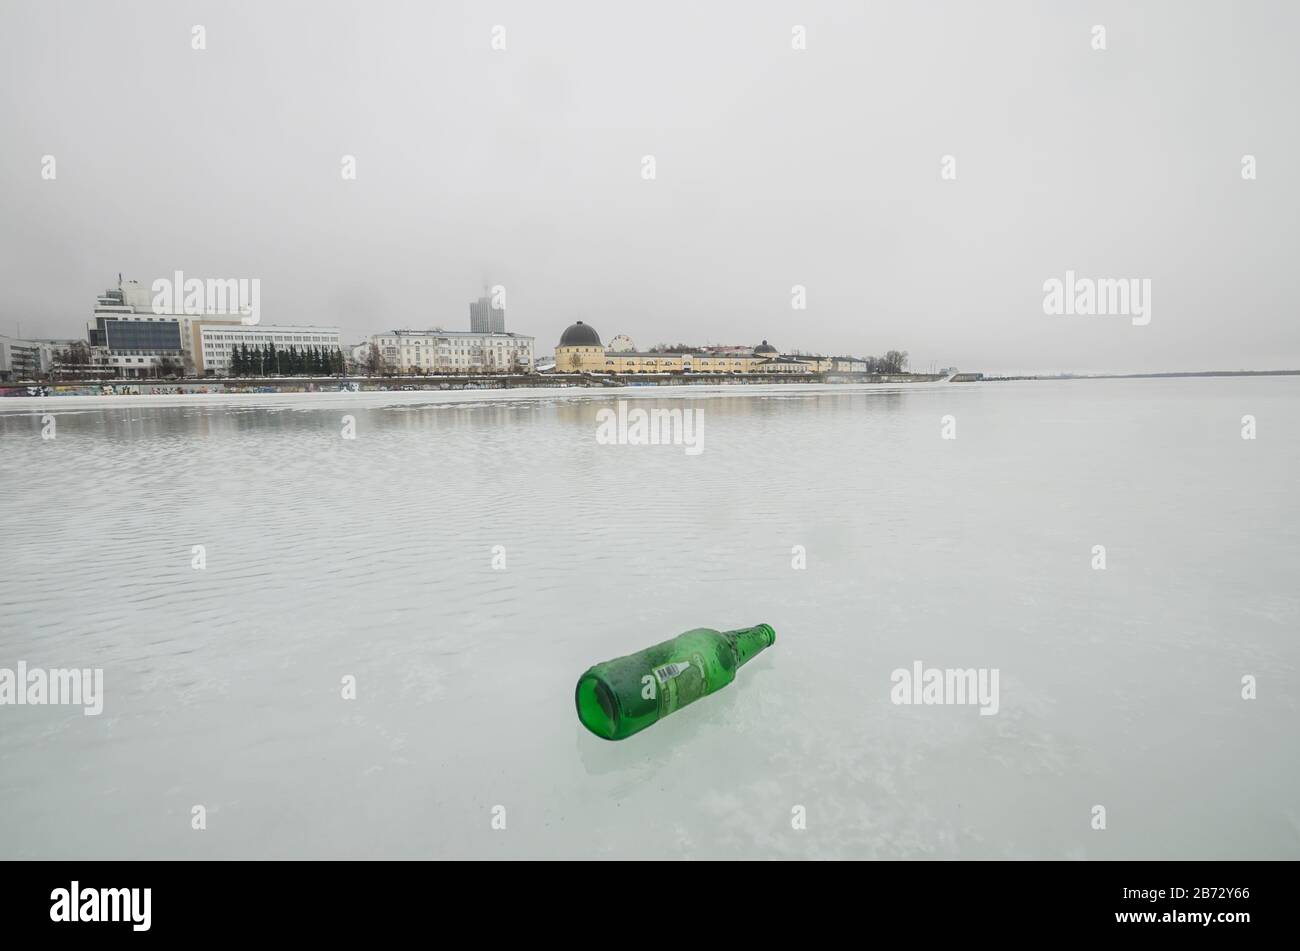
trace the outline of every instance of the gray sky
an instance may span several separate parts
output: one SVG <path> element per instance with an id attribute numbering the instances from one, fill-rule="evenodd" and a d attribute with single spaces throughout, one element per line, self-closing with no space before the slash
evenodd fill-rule
<path id="1" fill-rule="evenodd" d="M 757 343 L 839 354 L 908 349 L 917 368 L 932 361 L 993 372 L 1300 367 L 1296 296 L 1300 4 L 1292 2 L 754 2 L 203 2 L 61 2 L 0 0 L 0 333 L 81 337 L 95 296 L 122 274 L 148 283 L 181 268 L 187 276 L 260 278 L 263 322 L 338 324 L 348 340 L 395 327 L 468 329 L 468 302 L 487 282 L 507 287 L 507 329 L 534 335 L 543 354 L 577 318 L 646 347 L 657 342 Z M 1151 279 L 1151 319 L 1045 316 L 1043 282 L 1072 269 L 1082 276 Z M 940 180 L 941 156 L 956 156 L 957 181 Z M 1256 155 L 1258 180 L 1242 180 L 1242 155 Z M 341 156 L 356 155 L 357 180 L 342 180 Z M 791 50 L 793 26 L 807 27 L 807 50 Z M 791 309 L 794 284 L 807 287 L 807 310 Z M 41 180 L 44 154 L 56 156 L 57 179 Z M 1106 51 L 1092 49 L 1092 25 L 1106 26 Z M 206 50 L 191 49 L 192 25 L 206 27 Z M 656 180 L 642 179 L 642 155 L 656 157 Z M 506 51 L 490 48 L 496 24 L 505 27 Z"/>

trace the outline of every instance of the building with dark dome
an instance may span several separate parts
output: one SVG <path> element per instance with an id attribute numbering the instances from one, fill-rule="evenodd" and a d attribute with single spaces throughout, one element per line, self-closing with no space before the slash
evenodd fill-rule
<path id="1" fill-rule="evenodd" d="M 555 350 L 555 372 L 564 374 L 579 373 L 606 373 L 620 376 L 630 374 L 768 374 L 772 373 L 812 375 L 832 370 L 832 359 L 824 357 L 805 355 L 782 356 L 766 339 L 757 346 L 718 346 L 656 350 L 641 352 L 635 350 L 630 339 L 623 335 L 614 337 L 607 350 L 595 329 L 579 320 L 565 329 Z"/>
<path id="2" fill-rule="evenodd" d="M 603 372 L 606 368 L 606 355 L 599 336 L 596 329 L 580 320 L 565 329 L 555 350 L 556 360 L 556 371 L 563 373 L 592 371 Z"/>
<path id="3" fill-rule="evenodd" d="M 574 324 L 569 326 L 562 334 L 559 346 L 566 347 L 594 346 L 600 347 L 601 343 L 598 333 L 591 325 L 587 325 L 582 321 L 578 321 Z"/>

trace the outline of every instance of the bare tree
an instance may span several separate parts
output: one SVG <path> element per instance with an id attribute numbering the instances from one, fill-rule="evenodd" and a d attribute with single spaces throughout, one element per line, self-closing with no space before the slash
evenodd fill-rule
<path id="1" fill-rule="evenodd" d="M 879 372 L 892 373 L 901 373 L 905 372 L 908 364 L 908 355 L 907 351 L 889 350 L 879 361 L 880 365 Z"/>

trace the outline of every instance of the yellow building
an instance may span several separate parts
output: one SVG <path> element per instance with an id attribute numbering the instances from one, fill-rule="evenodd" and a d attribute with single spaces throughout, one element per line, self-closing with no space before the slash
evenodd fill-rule
<path id="1" fill-rule="evenodd" d="M 684 368 L 683 355 L 670 353 L 606 352 L 603 371 L 613 373 L 651 373 L 682 372 Z"/>
<path id="2" fill-rule="evenodd" d="M 556 364 L 555 369 L 557 373 L 606 372 L 606 353 L 601 343 L 598 333 L 591 326 L 578 321 L 563 332 L 559 345 L 555 348 Z"/>
<path id="3" fill-rule="evenodd" d="M 808 374 L 826 372 L 831 369 L 833 362 L 830 358 L 818 356 L 802 356 L 782 355 L 757 363 L 753 372 L 764 373 L 789 373 Z"/>
<path id="4" fill-rule="evenodd" d="M 614 374 L 689 373 L 735 374 L 740 373 L 810 373 L 829 370 L 832 364 L 830 358 L 807 356 L 783 356 L 765 340 L 751 351 L 745 352 L 744 348 L 717 348 L 715 352 L 686 353 L 642 352 L 618 349 L 605 350 L 594 328 L 579 321 L 565 329 L 555 350 L 555 373 L 593 372 Z"/>
<path id="5" fill-rule="evenodd" d="M 755 372 L 764 373 L 805 373 L 814 372 L 816 367 L 803 362 L 791 356 L 778 356 L 761 362 L 755 367 Z"/>
<path id="6" fill-rule="evenodd" d="M 689 371 L 700 373 L 745 373 L 752 372 L 754 367 L 761 362 L 761 358 L 748 354 L 698 353 L 685 355 L 689 363 Z"/>

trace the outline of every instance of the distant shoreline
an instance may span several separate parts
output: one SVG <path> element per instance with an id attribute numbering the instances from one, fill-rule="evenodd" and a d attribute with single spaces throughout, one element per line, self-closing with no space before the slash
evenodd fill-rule
<path id="1" fill-rule="evenodd" d="M 705 375 L 646 375 L 633 379 L 604 376 L 551 375 L 519 375 L 503 377 L 282 378 L 223 380 L 68 382 L 46 384 L 0 383 L 0 406 L 68 398 L 117 400 L 122 397 L 146 398 L 260 397 L 387 395 L 417 396 L 438 394 L 490 398 L 502 396 L 583 395 L 599 392 L 680 394 L 691 389 L 738 393 L 745 390 L 860 391 L 895 388 L 918 389 L 997 382 L 1054 382 L 1084 380 L 1218 378 L 1300 376 L 1298 370 L 1226 370 L 1135 373 L 992 376 L 959 373 L 949 378 L 926 374 L 901 374 L 853 379 L 837 375 L 812 377 L 800 374 L 772 375 L 764 378 Z"/>
<path id="2" fill-rule="evenodd" d="M 1068 374 L 1040 375 L 993 376 L 985 375 L 981 382 L 1080 380 L 1092 379 L 1146 379 L 1169 378 L 1226 377 L 1257 376 L 1277 376 L 1300 375 L 1300 369 L 1284 369 L 1280 370 L 1221 370 L 1130 373 Z"/>
<path id="3" fill-rule="evenodd" d="M 698 386 L 734 387 L 811 385 L 824 386 L 861 385 L 919 385 L 943 382 L 945 378 L 934 374 L 836 374 L 773 373 L 769 374 L 665 373 L 659 374 L 483 374 L 436 376 L 383 376 L 223 378 L 120 380 L 0 383 L 0 398 L 50 398 L 57 397 L 305 393 L 338 392 L 455 392 L 469 390 L 512 391 L 522 389 L 606 389 L 630 387 L 665 388 L 686 388 Z M 974 381 L 979 374 L 965 374 L 958 382 Z"/>

